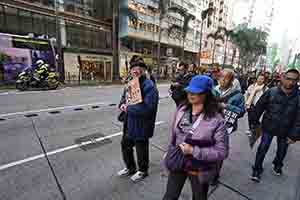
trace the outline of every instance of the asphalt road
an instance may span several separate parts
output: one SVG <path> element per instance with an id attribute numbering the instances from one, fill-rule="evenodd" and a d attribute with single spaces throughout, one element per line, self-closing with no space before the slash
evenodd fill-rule
<path id="1" fill-rule="evenodd" d="M 171 116 L 175 108 L 173 102 L 167 98 L 161 98 L 155 135 L 151 142 L 151 156 L 150 176 L 143 181 L 135 184 L 128 179 L 121 179 L 116 176 L 116 172 L 123 167 L 120 155 L 121 124 L 116 120 L 118 111 L 115 105 L 109 105 L 118 103 L 122 88 L 117 86 L 99 88 L 95 87 L 85 88 L 68 88 L 52 92 L 39 92 L 19 93 L 13 92 L 0 94 L 0 112 L 4 120 L 0 121 L 0 200 L 50 200 L 63 199 L 62 194 L 66 196 L 66 200 L 157 200 L 162 199 L 167 179 L 162 175 L 161 160 L 169 138 L 169 124 Z M 275 142 L 268 154 L 265 163 L 265 171 L 260 184 L 255 184 L 249 180 L 254 153 L 248 146 L 247 138 L 244 133 L 246 126 L 246 119 L 242 119 L 239 124 L 239 131 L 231 136 L 231 145 L 230 156 L 224 164 L 224 168 L 221 175 L 221 182 L 225 184 L 218 187 L 211 195 L 209 199 L 222 200 L 240 200 L 247 199 L 231 189 L 237 190 L 249 198 L 255 200 L 296 200 L 296 192 L 299 187 L 299 169 L 300 145 L 293 145 L 289 150 L 283 177 L 277 177 L 272 174 L 271 165 L 275 150 Z M 187 183 L 181 198 L 181 200 L 190 200 L 192 195 Z M 169 94 L 167 84 L 159 87 L 161 97 L 165 97 Z M 26 114 L 37 114 L 37 116 L 25 117 Z"/>

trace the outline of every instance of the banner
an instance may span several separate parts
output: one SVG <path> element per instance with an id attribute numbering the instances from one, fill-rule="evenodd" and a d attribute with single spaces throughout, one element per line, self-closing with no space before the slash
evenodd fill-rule
<path id="1" fill-rule="evenodd" d="M 137 78 L 136 78 L 132 79 L 132 80 L 128 82 L 128 86 L 127 90 L 128 88 L 127 104 L 130 105 L 134 105 L 142 102 L 143 100 L 142 101 L 142 96 L 140 86 L 139 79 Z"/>

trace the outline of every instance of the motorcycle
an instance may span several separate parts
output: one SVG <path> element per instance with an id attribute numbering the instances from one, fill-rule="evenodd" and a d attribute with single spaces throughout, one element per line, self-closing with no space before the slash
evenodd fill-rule
<path id="1" fill-rule="evenodd" d="M 59 84 L 58 77 L 56 73 L 52 71 L 48 72 L 45 78 L 41 78 L 37 75 L 35 71 L 34 71 L 30 68 L 26 68 L 25 70 L 18 75 L 18 78 L 16 82 L 16 88 L 19 90 L 23 91 L 31 89 L 41 89 L 54 90 L 58 88 Z"/>

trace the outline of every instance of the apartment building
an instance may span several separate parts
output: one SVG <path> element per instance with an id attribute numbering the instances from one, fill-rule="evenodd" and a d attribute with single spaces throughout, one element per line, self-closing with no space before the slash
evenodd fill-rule
<path id="1" fill-rule="evenodd" d="M 172 70 L 181 57 L 183 43 L 180 32 L 169 32 L 169 28 L 174 24 L 182 27 L 183 23 L 183 19 L 179 14 L 169 12 L 162 22 L 161 27 L 160 28 L 159 15 L 159 7 L 158 0 L 121 0 L 120 4 L 121 10 L 126 8 L 137 16 L 137 22 L 129 19 L 131 18 L 121 13 L 120 17 L 121 57 L 121 61 L 120 63 L 121 71 L 126 71 L 126 66 L 132 54 L 138 54 L 143 55 L 148 65 L 150 65 L 154 70 L 157 69 L 157 46 L 159 38 L 159 30 L 162 29 L 161 46 L 161 75 L 171 73 Z M 195 16 L 195 19 L 189 23 L 189 29 L 184 44 L 184 59 L 185 61 L 198 63 L 199 56 L 201 20 L 201 12 L 210 7 L 215 7 L 215 12 L 209 17 L 211 18 L 204 21 L 204 27 L 202 45 L 202 59 L 204 64 L 210 64 L 212 61 L 212 53 L 214 41 L 206 36 L 216 31 L 219 26 L 226 27 L 228 20 L 228 6 L 225 0 L 170 0 L 169 8 L 174 6 L 185 9 L 189 13 Z M 217 61 L 221 63 L 224 48 L 222 49 L 223 44 L 217 41 L 216 54 Z"/>

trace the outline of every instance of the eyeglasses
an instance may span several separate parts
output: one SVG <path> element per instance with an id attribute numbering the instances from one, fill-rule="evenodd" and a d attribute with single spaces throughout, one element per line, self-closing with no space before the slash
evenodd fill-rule
<path id="1" fill-rule="evenodd" d="M 284 77 L 284 78 L 289 81 L 298 82 L 299 80 L 299 78 L 295 78 L 297 79 L 290 77 L 289 78 L 286 74 Z"/>

